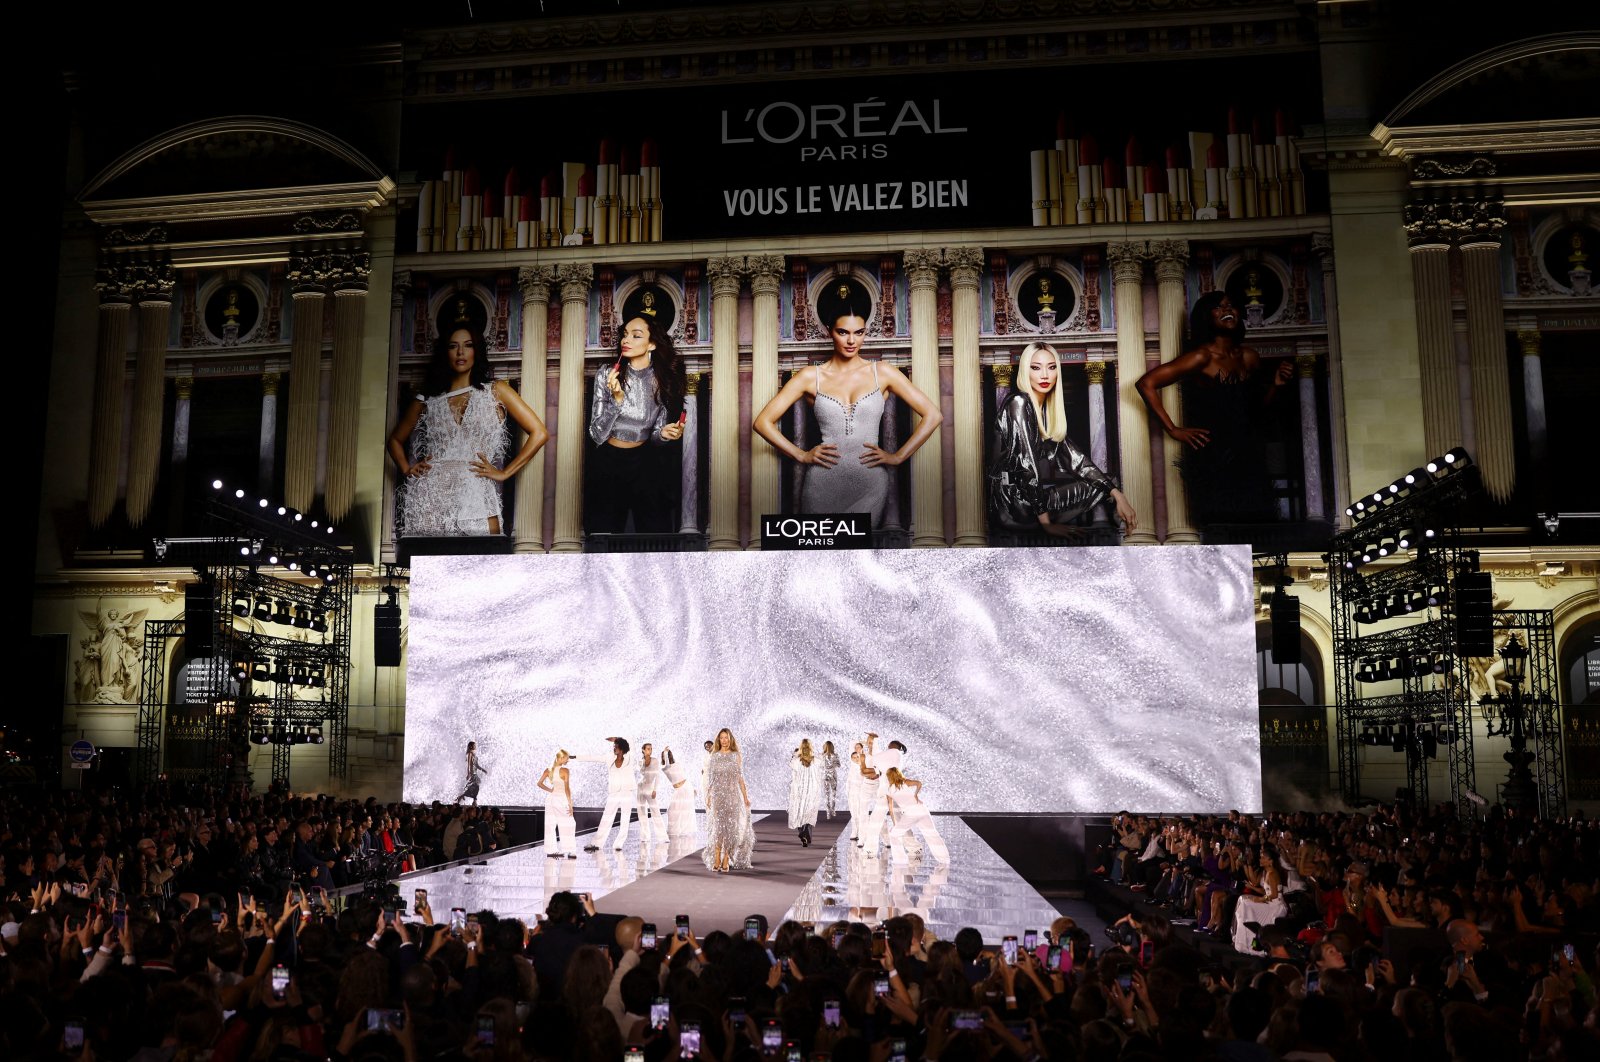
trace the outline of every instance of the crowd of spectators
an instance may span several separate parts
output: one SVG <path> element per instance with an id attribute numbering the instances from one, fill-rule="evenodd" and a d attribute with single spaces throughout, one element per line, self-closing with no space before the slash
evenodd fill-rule
<path id="1" fill-rule="evenodd" d="M 963 931 L 937 940 L 913 913 L 881 921 L 769 925 L 756 915 L 739 932 L 646 924 L 624 912 L 599 912 L 587 896 L 558 891 L 533 925 L 489 911 L 439 912 L 391 891 L 319 892 L 315 876 L 334 873 L 315 838 L 388 829 L 396 845 L 442 857 L 446 827 L 497 845 L 493 815 L 265 795 L 145 792 L 131 803 L 60 796 L 0 797 L 0 841 L 8 896 L 0 927 L 0 1058 L 198 1062 L 417 1062 L 421 1060 L 635 1062 L 831 1059 L 844 1062 L 1034 1059 L 1133 1062 L 1150 1059 L 1307 1060 L 1581 1059 L 1600 1056 L 1593 980 L 1597 833 L 1586 821 L 1542 822 L 1497 816 L 1477 825 L 1385 807 L 1369 814 L 1155 818 L 1121 816 L 1099 869 L 1141 888 L 1130 912 L 1098 940 L 1063 916 L 1033 949 Z M 1175 920 L 1229 920 L 1248 883 L 1270 891 L 1275 877 L 1287 909 L 1274 923 L 1258 924 L 1242 953 L 1174 929 Z M 261 875 L 250 854 L 281 847 L 288 833 L 287 862 L 269 888 L 232 889 Z"/>

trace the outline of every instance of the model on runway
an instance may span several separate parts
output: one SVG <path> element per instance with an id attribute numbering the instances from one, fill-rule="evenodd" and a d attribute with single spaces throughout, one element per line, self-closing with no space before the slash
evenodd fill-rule
<path id="1" fill-rule="evenodd" d="M 558 750 L 551 766 L 544 771 L 537 782 L 538 787 L 545 792 L 544 843 L 547 857 L 576 859 L 575 824 L 570 785 L 570 770 L 566 765 L 571 756 L 566 750 Z"/>
<path id="2" fill-rule="evenodd" d="M 875 791 L 873 797 L 874 802 L 864 828 L 861 832 L 861 843 L 868 858 L 876 858 L 878 848 L 890 810 L 888 794 L 889 784 L 887 774 L 889 770 L 899 768 L 906 749 L 903 743 L 891 740 L 883 750 L 875 750 L 876 734 L 869 732 L 866 736 L 865 755 L 867 764 L 875 773 Z"/>
<path id="3" fill-rule="evenodd" d="M 823 791 L 822 805 L 829 821 L 835 817 L 837 800 L 838 774 L 840 767 L 840 761 L 831 740 L 824 742 L 821 755 Z"/>
<path id="4" fill-rule="evenodd" d="M 847 804 L 850 816 L 850 839 L 860 846 L 862 833 L 871 809 L 870 799 L 874 788 L 874 782 L 866 759 L 865 742 L 857 741 L 849 758 L 850 765 L 847 774 Z"/>
<path id="5" fill-rule="evenodd" d="M 639 780 L 637 798 L 640 840 L 642 845 L 652 845 L 666 840 L 666 830 L 661 828 L 658 793 L 661 774 L 661 763 L 653 756 L 653 745 L 647 742 L 640 747 Z"/>
<path id="6" fill-rule="evenodd" d="M 637 764 L 630 754 L 630 745 L 624 738 L 612 737 L 606 739 L 612 743 L 612 755 L 582 755 L 573 758 L 579 761 L 608 763 L 608 789 L 606 802 L 593 844 L 585 846 L 585 851 L 597 851 L 605 845 L 614 816 L 621 816 L 614 848 L 620 850 L 626 841 L 630 830 L 630 822 L 639 785 Z"/>
<path id="7" fill-rule="evenodd" d="M 942 864 L 949 861 L 949 850 L 933 825 L 932 817 L 920 797 L 922 781 L 904 776 L 897 766 L 886 770 L 887 793 L 895 811 L 895 822 L 888 836 L 888 843 L 891 859 L 903 852 L 908 858 L 921 855 L 922 848 L 912 836 L 913 831 L 919 834 L 936 861 Z"/>
<path id="8" fill-rule="evenodd" d="M 475 742 L 469 741 L 466 752 L 466 777 L 462 793 L 455 799 L 454 803 L 460 803 L 464 800 L 469 798 L 476 807 L 480 786 L 481 776 L 488 773 L 486 768 L 482 766 L 477 757 Z"/>
<path id="9" fill-rule="evenodd" d="M 722 873 L 750 868 L 755 840 L 748 793 L 742 773 L 742 756 L 730 729 L 724 728 L 718 732 L 708 763 L 706 791 L 708 839 L 702 853 L 703 862 L 708 869 Z"/>
<path id="10" fill-rule="evenodd" d="M 790 765 L 791 774 L 788 805 L 788 828 L 796 830 L 803 847 L 810 847 L 811 831 L 817 822 L 821 792 L 821 762 L 813 753 L 810 740 L 806 737 L 792 755 Z"/>
<path id="11" fill-rule="evenodd" d="M 669 747 L 663 747 L 660 758 L 662 773 L 672 790 L 667 812 L 667 837 L 673 841 L 694 839 L 697 831 L 694 789 L 689 783 L 686 771 Z"/>

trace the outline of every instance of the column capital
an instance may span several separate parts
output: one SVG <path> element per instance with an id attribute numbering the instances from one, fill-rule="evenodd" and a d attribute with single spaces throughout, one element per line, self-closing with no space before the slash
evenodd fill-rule
<path id="1" fill-rule="evenodd" d="M 695 371 L 686 373 L 686 395 L 698 395 L 702 377 L 702 373 Z"/>
<path id="2" fill-rule="evenodd" d="M 297 251 L 291 253 L 285 277 L 293 296 L 325 295 L 329 276 L 322 254 Z"/>
<path id="3" fill-rule="evenodd" d="M 263 396 L 275 396 L 278 392 L 281 381 L 281 373 L 275 372 L 266 372 L 261 375 L 262 392 Z"/>
<path id="4" fill-rule="evenodd" d="M 412 288 L 412 275 L 410 270 L 403 269 L 394 271 L 391 287 L 391 305 L 393 309 L 400 309 L 403 305 L 405 296 Z"/>
<path id="5" fill-rule="evenodd" d="M 749 255 L 746 260 L 745 272 L 750 278 L 752 294 L 776 297 L 779 293 L 781 282 L 786 274 L 785 259 L 780 255 L 763 255 Z"/>
<path id="6" fill-rule="evenodd" d="M 931 289 L 937 287 L 938 271 L 943 261 L 941 250 L 929 248 L 908 249 L 903 254 L 904 269 L 913 290 L 924 288 Z"/>
<path id="7" fill-rule="evenodd" d="M 193 376 L 181 376 L 175 379 L 175 385 L 176 397 L 180 400 L 189 400 L 192 396 L 194 381 Z"/>
<path id="8" fill-rule="evenodd" d="M 1112 267 L 1114 284 L 1129 281 L 1137 282 L 1142 279 L 1144 261 L 1147 255 L 1147 244 L 1143 241 L 1112 242 L 1107 245 L 1106 256 Z"/>
<path id="9" fill-rule="evenodd" d="M 1525 357 L 1539 357 L 1542 353 L 1542 333 L 1536 329 L 1520 329 L 1516 334 L 1521 354 Z"/>
<path id="10" fill-rule="evenodd" d="M 524 304 L 537 303 L 546 303 L 550 301 L 551 287 L 555 280 L 555 271 L 548 266 L 520 266 L 517 276 L 517 282 Z"/>
<path id="11" fill-rule="evenodd" d="M 560 264 L 555 271 L 555 280 L 560 285 L 562 302 L 587 302 L 594 275 L 593 263 L 574 262 Z"/>
<path id="12" fill-rule="evenodd" d="M 1147 245 L 1149 257 L 1158 264 L 1158 274 L 1161 263 L 1176 262 L 1181 265 L 1187 262 L 1189 255 L 1189 245 L 1187 240 L 1174 239 L 1150 240 Z"/>
<path id="13" fill-rule="evenodd" d="M 722 297 L 737 296 L 745 269 L 745 259 L 741 256 L 721 256 L 707 259 L 706 274 L 711 281 L 713 298 Z"/>
<path id="14" fill-rule="evenodd" d="M 126 306 L 131 303 L 138 292 L 137 282 L 132 278 L 122 262 L 114 260 L 103 259 L 96 269 L 94 285 L 99 297 L 102 307 Z"/>
<path id="15" fill-rule="evenodd" d="M 1088 383 L 1092 386 L 1104 385 L 1107 373 L 1107 362 L 1100 360 L 1087 360 L 1085 364 L 1085 371 Z"/>
<path id="16" fill-rule="evenodd" d="M 996 365 L 993 367 L 994 375 L 997 385 L 1003 388 L 1008 388 L 1011 386 L 1014 372 L 1013 367 L 1010 363 L 1002 365 Z"/>
<path id="17" fill-rule="evenodd" d="M 1454 225 L 1450 215 L 1449 204 L 1435 200 L 1418 200 L 1407 204 L 1403 211 L 1403 223 L 1406 231 L 1409 250 L 1414 251 L 1431 248 L 1447 247 L 1452 241 L 1454 233 Z"/>
<path id="18" fill-rule="evenodd" d="M 977 288 L 982 271 L 988 261 L 981 247 L 961 246 L 944 249 L 944 260 L 949 272 L 952 288 Z"/>
<path id="19" fill-rule="evenodd" d="M 124 258 L 103 260 L 96 273 L 96 287 L 104 304 L 114 304 L 132 302 L 147 303 L 170 303 L 176 277 L 170 262 L 161 259 Z"/>
<path id="20" fill-rule="evenodd" d="M 1453 203 L 1453 219 L 1458 245 L 1465 249 L 1472 247 L 1498 247 L 1501 242 L 1501 233 L 1505 226 L 1503 201 L 1497 196 L 1482 196 L 1477 198 L 1460 200 Z"/>
<path id="21" fill-rule="evenodd" d="M 1326 268 L 1331 268 L 1334 261 L 1334 248 L 1333 239 L 1330 233 L 1317 232 L 1312 234 L 1311 248 L 1312 254 L 1322 260 Z"/>
<path id="22" fill-rule="evenodd" d="M 1294 356 L 1297 378 L 1304 379 L 1314 379 L 1316 375 L 1316 367 L 1319 359 L 1316 353 L 1301 353 Z"/>

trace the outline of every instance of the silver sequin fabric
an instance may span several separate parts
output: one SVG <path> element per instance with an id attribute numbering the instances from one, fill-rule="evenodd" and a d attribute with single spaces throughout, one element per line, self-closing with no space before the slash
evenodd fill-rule
<path id="1" fill-rule="evenodd" d="M 745 777 L 756 809 L 787 807 L 790 756 L 802 736 L 848 750 L 866 729 L 906 744 L 905 772 L 924 781 L 930 810 L 1020 813 L 1143 810 L 1258 811 L 1261 804 L 1253 602 L 1248 547 L 1198 547 L 690 553 L 416 558 L 410 591 L 404 797 L 414 801 L 452 798 L 467 740 L 494 769 L 484 781 L 481 803 L 537 804 L 536 776 L 558 748 L 585 749 L 613 734 L 699 763 L 702 742 L 730 726 L 743 752 Z M 605 803 L 605 771 L 582 763 L 573 770 L 574 799 L 582 807 Z"/>

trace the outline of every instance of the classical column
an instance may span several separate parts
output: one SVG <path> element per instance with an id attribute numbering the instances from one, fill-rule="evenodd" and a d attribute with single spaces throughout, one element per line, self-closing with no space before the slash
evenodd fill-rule
<path id="1" fill-rule="evenodd" d="M 361 401 L 361 363 L 370 263 L 368 252 L 358 250 L 334 255 L 334 266 L 330 279 L 334 295 L 334 329 L 324 506 L 330 520 L 341 521 L 348 516 L 354 504 L 360 441 L 358 433 Z"/>
<path id="2" fill-rule="evenodd" d="M 982 391 L 982 372 L 979 360 L 979 278 L 986 261 L 982 249 L 974 247 L 953 247 L 945 250 L 952 294 L 953 421 L 956 518 L 955 547 L 979 547 L 988 545 L 986 516 Z"/>
<path id="3" fill-rule="evenodd" d="M 1312 236 L 1312 251 L 1320 260 L 1323 294 L 1323 305 L 1328 346 L 1327 387 L 1330 416 L 1330 444 L 1332 448 L 1333 483 L 1333 511 L 1336 525 L 1345 526 L 1348 522 L 1342 512 L 1350 504 L 1349 465 L 1344 419 L 1343 373 L 1334 250 L 1331 235 L 1318 233 Z"/>
<path id="4" fill-rule="evenodd" d="M 1104 387 L 1108 364 L 1105 360 L 1091 359 L 1085 362 L 1085 373 L 1088 385 L 1089 438 L 1088 442 L 1090 459 L 1101 469 L 1107 468 L 1108 446 L 1106 431 L 1106 412 Z"/>
<path id="5" fill-rule="evenodd" d="M 385 439 L 394 427 L 400 406 L 399 371 L 403 340 L 403 315 L 405 300 L 412 286 L 410 270 L 396 270 L 393 275 L 391 287 L 391 306 L 386 384 L 387 408 L 385 419 Z M 396 562 L 395 523 L 396 519 L 395 496 L 398 485 L 398 472 L 392 460 L 386 457 L 383 462 L 385 481 L 380 551 L 382 562 L 391 563 Z"/>
<path id="6" fill-rule="evenodd" d="M 779 391 L 778 343 L 779 337 L 779 294 L 785 268 L 784 258 L 776 255 L 752 255 L 746 260 L 753 298 L 752 327 L 751 400 L 753 409 L 758 410 Z M 764 515 L 781 513 L 781 475 L 778 451 L 758 439 L 751 449 L 749 521 L 753 546 L 759 546 L 760 519 Z"/>
<path id="7" fill-rule="evenodd" d="M 1414 280 L 1425 456 L 1438 456 L 1461 441 L 1460 400 L 1454 348 L 1449 267 L 1450 235 L 1448 224 L 1441 224 L 1438 203 L 1420 202 L 1406 206 L 1405 222 Z"/>
<path id="8" fill-rule="evenodd" d="M 1139 518 L 1137 528 L 1125 536 L 1124 543 L 1130 545 L 1156 544 L 1153 528 L 1154 504 L 1148 412 L 1134 385 L 1145 371 L 1145 343 L 1142 316 L 1142 281 L 1145 246 L 1141 241 L 1108 244 L 1107 257 L 1112 266 L 1114 283 L 1114 307 L 1117 335 L 1117 396 L 1118 404 L 1120 467 L 1122 489 Z"/>
<path id="9" fill-rule="evenodd" d="M 274 491 L 276 467 L 276 442 L 278 393 L 281 385 L 281 373 L 269 372 L 261 376 L 262 398 L 258 452 L 258 488 L 262 496 L 270 496 Z"/>
<path id="10" fill-rule="evenodd" d="M 115 508 L 118 495 L 126 373 L 126 344 L 132 292 L 125 270 L 117 265 L 104 265 L 97 271 L 96 284 L 100 299 L 97 329 L 97 357 L 94 387 L 87 500 L 89 521 L 94 529 L 103 526 Z"/>
<path id="11" fill-rule="evenodd" d="M 1188 246 L 1184 240 L 1151 241 L 1150 252 L 1155 261 L 1158 300 L 1160 361 L 1164 365 L 1182 354 L 1186 312 L 1186 294 L 1185 283 Z M 1161 473 L 1164 482 L 1167 530 L 1165 540 L 1167 544 L 1198 544 L 1200 536 L 1190 522 L 1185 485 L 1178 464 L 1184 448 L 1182 444 L 1162 433 L 1163 460 Z M 1168 387 L 1157 393 L 1175 424 L 1184 424 L 1181 387 Z"/>
<path id="12" fill-rule="evenodd" d="M 686 415 L 681 443 L 682 447 L 681 461 L 680 534 L 689 535 L 698 534 L 698 394 L 701 378 L 700 372 L 689 372 L 687 376 L 684 411 Z"/>
<path id="13" fill-rule="evenodd" d="M 1326 500 L 1322 474 L 1321 442 L 1315 383 L 1317 357 L 1313 354 L 1300 354 L 1295 359 L 1299 393 L 1301 446 L 1302 454 L 1305 515 L 1308 521 L 1321 521 L 1327 518 Z"/>
<path id="14" fill-rule="evenodd" d="M 1515 485 L 1516 473 L 1499 261 L 1503 219 L 1501 202 L 1492 198 L 1461 203 L 1464 212 L 1459 224 L 1472 383 L 1472 403 L 1477 461 L 1486 491 L 1499 502 L 1509 501 Z"/>
<path id="15" fill-rule="evenodd" d="M 126 511 L 129 524 L 137 528 L 147 519 L 159 475 L 164 408 L 165 365 L 174 280 L 170 265 L 165 263 L 147 263 L 140 266 L 138 301 L 138 337 L 128 469 Z"/>
<path id="16" fill-rule="evenodd" d="M 292 337 L 290 353 L 286 450 L 283 493 L 288 506 L 303 511 L 309 511 L 315 503 L 321 383 L 321 357 L 324 307 L 326 295 L 327 263 L 324 255 L 293 254 L 286 278 L 292 293 Z"/>
<path id="17" fill-rule="evenodd" d="M 738 521 L 739 455 L 738 299 L 744 265 L 743 257 L 711 258 L 707 264 L 707 276 L 711 279 L 712 377 L 712 403 L 709 446 L 710 468 L 708 529 L 708 548 L 715 550 L 738 549 L 740 545 Z"/>
<path id="18" fill-rule="evenodd" d="M 547 266 L 524 266 L 518 270 L 518 283 L 522 296 L 521 335 L 520 396 L 542 418 L 545 411 L 548 320 L 550 298 L 554 272 Z M 514 484 L 513 551 L 517 553 L 543 553 L 543 504 L 544 456 L 542 452 L 517 473 Z"/>
<path id="19" fill-rule="evenodd" d="M 904 265 L 910 291 L 911 381 L 929 397 L 936 407 L 940 404 L 940 386 L 938 357 L 937 288 L 941 253 L 935 249 L 915 249 L 904 252 Z M 912 545 L 916 547 L 944 547 L 942 462 L 939 435 L 937 430 L 912 460 Z M 921 418 L 914 418 L 912 428 L 914 432 Z"/>
<path id="20" fill-rule="evenodd" d="M 588 300 L 594 272 L 592 263 L 566 263 L 557 267 L 555 277 L 561 292 L 559 392 L 555 437 L 557 447 L 554 539 L 551 552 L 581 552 L 584 545 L 582 519 L 584 446 L 587 436 L 587 411 L 584 375 L 584 358 L 587 336 Z"/>
<path id="21" fill-rule="evenodd" d="M 903 469 L 895 467 L 889 469 L 889 491 L 885 504 L 881 530 L 887 532 L 904 532 L 900 501 Z M 898 427 L 899 397 L 893 394 L 885 396 L 883 411 L 880 418 L 880 448 L 890 452 L 897 450 L 900 443 Z M 802 411 L 803 417 L 808 411 L 806 402 L 797 402 L 795 408 Z"/>
<path id="22" fill-rule="evenodd" d="M 1544 467 L 1548 446 L 1548 432 L 1542 376 L 1542 334 L 1536 329 L 1524 329 L 1517 332 L 1518 345 L 1522 356 L 1523 384 L 1529 447 L 1530 467 L 1537 469 Z"/>

